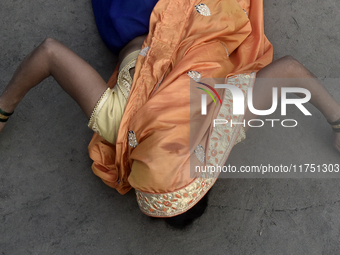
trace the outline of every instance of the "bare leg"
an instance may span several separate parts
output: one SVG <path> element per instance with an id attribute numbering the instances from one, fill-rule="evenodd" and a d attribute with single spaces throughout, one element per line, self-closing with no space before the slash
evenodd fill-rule
<path id="1" fill-rule="evenodd" d="M 317 80 L 315 76 L 304 67 L 300 63 L 290 56 L 287 56 L 272 63 L 258 72 L 257 74 L 257 78 L 310 78 L 308 79 L 277 79 L 274 83 L 268 79 L 259 79 L 255 82 L 253 94 L 253 102 L 255 109 L 261 110 L 265 110 L 270 108 L 272 104 L 272 88 L 277 87 L 279 93 L 281 87 L 297 87 L 304 88 L 310 91 L 311 95 L 311 99 L 310 101 L 325 117 L 330 122 L 334 122 L 340 118 L 340 106 L 327 91 L 320 81 Z M 334 133 L 334 146 L 340 153 L 340 133 Z M 246 121 L 257 117 L 248 110 L 245 116 Z M 246 127 L 247 130 L 250 127 Z"/>
<path id="2" fill-rule="evenodd" d="M 92 67 L 60 42 L 52 39 L 46 39 L 42 44 L 37 47 L 34 51 L 25 58 L 16 71 L 9 83 L 0 97 L 0 108 L 7 112 L 12 112 L 21 100 L 30 89 L 37 85 L 46 78 L 52 75 L 59 84 L 78 104 L 82 109 L 88 118 L 89 118 L 97 101 L 107 88 L 106 82 L 101 77 Z M 5 123 L 0 122 L 0 133 L 3 128 Z"/>

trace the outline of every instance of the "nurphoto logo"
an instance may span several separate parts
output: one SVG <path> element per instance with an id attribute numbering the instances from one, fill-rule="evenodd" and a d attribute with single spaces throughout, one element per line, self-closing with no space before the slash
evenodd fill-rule
<path id="1" fill-rule="evenodd" d="M 287 105 L 295 105 L 305 116 L 309 116 L 313 115 L 302 105 L 311 99 L 311 93 L 307 89 L 296 87 L 281 87 L 281 115 L 286 117 L 287 109 L 286 111 Z M 241 89 L 233 85 L 223 84 L 215 84 L 214 88 L 204 83 L 198 82 L 210 89 L 217 96 L 222 106 L 222 102 L 215 89 L 227 89 L 231 92 L 233 101 L 233 115 L 245 115 L 245 96 Z M 274 87 L 272 91 L 272 106 L 266 110 L 259 110 L 254 108 L 253 101 L 253 88 L 249 87 L 247 91 L 247 104 L 249 111 L 255 115 L 264 116 L 274 113 L 278 105 L 278 88 Z M 271 122 L 272 127 L 274 127 L 275 123 L 279 121 L 283 127 L 295 127 L 299 123 L 293 119 L 267 119 L 263 120 L 259 119 L 251 119 L 246 123 L 251 127 L 263 127 L 265 122 Z M 207 115 L 207 94 L 212 98 L 215 104 L 217 104 L 215 99 L 211 92 L 204 88 L 196 87 L 208 93 L 206 94 L 201 94 L 201 115 Z M 224 119 L 214 119 L 214 126 L 219 125 L 230 124 L 230 126 L 237 124 L 242 124 L 245 128 L 246 120 L 242 122 L 235 122 Z M 287 93 L 295 93 L 304 94 L 305 98 L 287 98 Z"/>

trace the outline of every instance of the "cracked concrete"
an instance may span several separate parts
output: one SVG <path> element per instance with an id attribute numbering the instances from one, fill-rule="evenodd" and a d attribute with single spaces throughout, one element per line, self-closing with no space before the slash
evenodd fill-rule
<path id="1" fill-rule="evenodd" d="M 38 87 L 32 90 L 19 105 L 0 137 L 0 223 L 0 254 L 195 254 L 340 254 L 340 224 L 340 183 L 338 178 L 280 178 L 224 179 L 219 179 L 210 193 L 209 206 L 205 214 L 190 227 L 183 231 L 169 229 L 162 220 L 150 219 L 139 211 L 133 191 L 123 197 L 104 184 L 91 172 L 87 149 L 92 133 L 86 126 L 87 121 L 80 109 L 57 85 L 52 79 L 47 79 Z M 90 1 L 14 0 L 1 0 L 0 5 L 0 89 L 3 89 L 21 60 L 47 36 L 61 41 L 87 61 L 108 81 L 117 60 L 104 46 L 95 27 Z M 274 46 L 276 59 L 286 55 L 292 55 L 323 80 L 332 80 L 325 85 L 340 103 L 339 75 L 340 33 L 336 26 L 340 23 L 340 7 L 338 2 L 330 0 L 319 1 L 274 0 L 265 2 L 265 29 L 267 36 Z M 304 118 L 296 111 L 292 113 L 299 121 L 299 127 L 289 131 L 282 128 L 268 128 L 249 130 L 246 141 L 234 148 L 227 163 L 234 166 L 289 163 L 298 164 L 313 163 L 320 164 L 339 163 L 340 156 L 331 146 L 331 134 L 329 126 L 314 108 L 310 106 L 314 118 Z"/>

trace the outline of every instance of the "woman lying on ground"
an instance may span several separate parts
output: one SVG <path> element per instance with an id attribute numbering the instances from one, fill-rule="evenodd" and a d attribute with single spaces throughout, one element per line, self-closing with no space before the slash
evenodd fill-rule
<path id="1" fill-rule="evenodd" d="M 207 193 L 216 180 L 216 176 L 190 176 L 190 164 L 224 164 L 233 146 L 244 138 L 247 127 L 237 126 L 227 127 L 220 125 L 213 128 L 211 120 L 202 122 L 200 105 L 190 107 L 190 79 L 194 79 L 198 86 L 203 78 L 227 78 L 226 82 L 242 89 L 245 96 L 248 88 L 253 86 L 253 100 L 255 109 L 264 110 L 271 108 L 272 88 L 297 87 L 307 89 L 311 94 L 311 103 L 320 110 L 332 127 L 334 134 L 334 146 L 340 153 L 340 106 L 313 75 L 296 60 L 288 56 L 272 62 L 272 47 L 263 33 L 263 20 L 262 3 L 256 0 L 226 0 L 218 1 L 208 0 L 203 3 L 195 0 L 184 1 L 180 4 L 171 0 L 160 0 L 154 8 L 150 18 L 149 35 L 137 37 L 124 47 L 119 56 L 119 66 L 107 84 L 93 68 L 57 40 L 47 39 L 24 59 L 0 97 L 0 132 L 18 104 L 28 91 L 49 76 L 53 76 L 58 83 L 79 105 L 89 119 L 89 126 L 96 132 L 89 146 L 89 154 L 94 161 L 92 169 L 106 184 L 114 188 L 121 194 L 127 193 L 131 188 L 135 189 L 139 206 L 143 213 L 153 217 L 166 218 L 173 225 L 181 228 L 203 213 L 207 203 Z M 208 103 L 208 120 L 220 116 L 228 120 L 233 119 L 239 121 L 252 119 L 256 117 L 248 110 L 244 116 L 232 116 L 232 102 L 230 95 L 223 90 L 219 94 L 224 102 L 220 105 Z M 303 79 L 281 79 L 274 84 L 265 84 L 265 79 L 255 79 L 255 73 L 257 78 L 310 78 L 307 82 Z"/>

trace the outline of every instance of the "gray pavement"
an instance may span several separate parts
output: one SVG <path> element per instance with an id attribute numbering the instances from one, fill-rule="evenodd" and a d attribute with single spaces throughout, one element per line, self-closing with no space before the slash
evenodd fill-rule
<path id="1" fill-rule="evenodd" d="M 190 227 L 182 231 L 170 229 L 162 220 L 153 220 L 139 212 L 133 191 L 123 197 L 100 181 L 91 171 L 87 148 L 92 132 L 87 127 L 87 119 L 75 102 L 61 90 L 53 79 L 47 79 L 27 95 L 17 108 L 0 137 L 0 254 L 21 254 L 340 254 L 340 178 L 280 178 L 219 179 L 212 190 L 208 208 L 205 214 Z M 97 33 L 90 0 L 67 1 L 37 0 L 0 0 L 0 89 L 2 90 L 22 59 L 47 36 L 61 41 L 86 60 L 108 81 L 117 60 L 106 48 Z M 288 54 L 294 56 L 321 79 L 339 78 L 340 40 L 338 25 L 340 21 L 340 6 L 337 1 L 329 0 L 272 0 L 265 2 L 265 29 L 267 36 L 274 46 L 276 59 Z M 314 117 L 305 118 L 295 110 L 299 125 L 296 129 L 272 128 L 268 127 L 250 130 L 246 141 L 236 146 L 229 157 L 227 164 L 236 165 L 245 165 L 289 163 L 339 163 L 340 156 L 331 146 L 331 131 L 319 112 L 310 107 Z M 340 103 L 340 87 L 334 79 L 332 83 L 326 86 Z"/>

